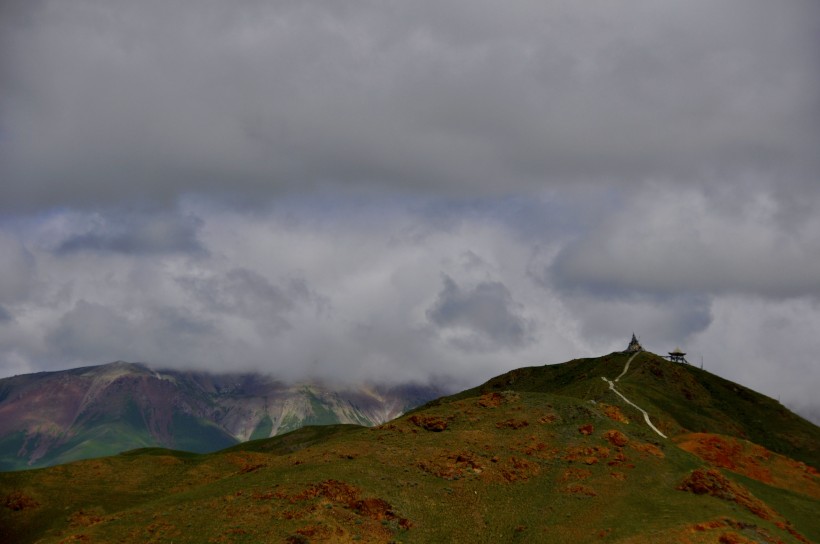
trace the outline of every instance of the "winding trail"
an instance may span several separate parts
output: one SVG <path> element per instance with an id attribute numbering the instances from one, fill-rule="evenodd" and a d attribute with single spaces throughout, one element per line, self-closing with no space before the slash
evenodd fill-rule
<path id="1" fill-rule="evenodd" d="M 631 361 L 642 352 L 637 352 L 628 359 L 623 370 L 620 375 L 613 380 L 609 380 L 608 378 L 602 376 L 602 380 L 608 382 L 610 391 L 611 390 L 619 396 L 626 402 L 642 413 L 645 421 L 650 428 L 663 438 L 668 438 L 659 429 L 654 426 L 649 417 L 647 412 L 628 399 L 619 391 L 615 387 L 615 383 L 619 381 L 619 379 L 625 375 L 629 368 Z"/>

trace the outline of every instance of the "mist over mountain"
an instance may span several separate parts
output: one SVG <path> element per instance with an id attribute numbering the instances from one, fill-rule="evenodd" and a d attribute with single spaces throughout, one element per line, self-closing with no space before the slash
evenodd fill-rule
<path id="1" fill-rule="evenodd" d="M 156 446 L 198 452 L 214 451 L 242 441 L 271 437 L 308 425 L 342 424 L 378 425 L 444 393 L 443 389 L 433 386 L 411 384 L 387 386 L 371 385 L 334 387 L 316 383 L 287 384 L 262 374 L 218 374 L 196 371 L 155 370 L 143 364 L 117 362 L 63 371 L 22 375 L 0 380 L 0 470 L 28 468 L 117 453 L 134 448 Z"/>

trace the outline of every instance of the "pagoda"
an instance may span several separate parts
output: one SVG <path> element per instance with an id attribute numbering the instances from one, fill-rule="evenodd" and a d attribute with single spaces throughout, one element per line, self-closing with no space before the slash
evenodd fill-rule
<path id="1" fill-rule="evenodd" d="M 673 362 L 684 363 L 689 364 L 685 357 L 686 353 L 682 351 L 678 346 L 673 351 L 669 352 L 669 360 Z"/>
<path id="2" fill-rule="evenodd" d="M 644 351 L 644 349 L 633 332 L 632 338 L 627 348 L 623 353 L 635 353 Z"/>

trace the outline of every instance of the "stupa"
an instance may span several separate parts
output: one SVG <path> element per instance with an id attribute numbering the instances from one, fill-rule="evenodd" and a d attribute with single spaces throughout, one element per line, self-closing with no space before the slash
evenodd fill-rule
<path id="1" fill-rule="evenodd" d="M 627 348 L 623 353 L 634 353 L 644 351 L 644 349 L 641 345 L 639 341 L 633 332 L 632 338 Z"/>

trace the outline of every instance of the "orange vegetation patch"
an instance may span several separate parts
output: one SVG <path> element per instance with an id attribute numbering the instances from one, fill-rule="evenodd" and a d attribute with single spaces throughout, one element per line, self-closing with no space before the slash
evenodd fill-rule
<path id="1" fill-rule="evenodd" d="M 718 540 L 719 544 L 756 544 L 755 541 L 750 540 L 746 538 L 735 533 L 723 533 Z"/>
<path id="2" fill-rule="evenodd" d="M 320 498 L 332 503 L 340 505 L 351 510 L 359 516 L 375 521 L 394 521 L 399 528 L 408 529 L 413 525 L 411 521 L 396 514 L 391 504 L 381 498 L 371 497 L 362 497 L 359 489 L 349 484 L 336 480 L 330 479 L 320 483 L 311 485 L 301 492 L 291 497 L 290 501 L 293 503 Z M 299 519 L 298 515 L 287 519 Z M 301 533 L 304 537 L 308 535 Z"/>
<path id="3" fill-rule="evenodd" d="M 608 466 L 617 466 L 624 465 L 628 468 L 635 468 L 635 465 L 628 463 L 629 459 L 621 452 L 618 452 L 611 461 L 607 462 Z"/>
<path id="4" fill-rule="evenodd" d="M 464 476 L 469 472 L 476 474 L 483 472 L 484 468 L 475 455 L 465 451 L 455 452 L 447 453 L 435 459 L 419 461 L 416 466 L 422 470 L 437 477 L 449 480 L 457 479 Z"/>
<path id="5" fill-rule="evenodd" d="M 619 407 L 602 403 L 598 404 L 599 407 L 607 417 L 614 421 L 628 424 L 630 421 L 622 412 Z"/>
<path id="6" fill-rule="evenodd" d="M 717 543 L 730 544 L 754 544 L 762 542 L 773 544 L 783 544 L 783 541 L 772 535 L 767 529 L 750 523 L 737 521 L 729 518 L 722 518 L 699 523 L 694 525 L 689 528 L 689 533 L 695 533 L 716 532 L 721 529 L 720 535 L 717 539 Z M 727 531 L 726 529 L 737 531 L 742 531 L 750 535 L 756 535 L 756 538 L 749 539 L 732 531 Z M 688 543 L 688 538 L 681 538 Z M 798 540 L 804 538 L 798 535 Z M 698 542 L 703 541 L 698 538 Z"/>
<path id="7" fill-rule="evenodd" d="M 529 444 L 521 450 L 524 454 L 537 457 L 543 459 L 551 459 L 555 457 L 558 451 L 556 448 L 552 448 L 543 442 L 539 442 L 535 439 L 531 438 L 531 443 Z"/>
<path id="8" fill-rule="evenodd" d="M 562 489 L 562 492 L 574 495 L 578 495 L 588 497 L 594 497 L 598 494 L 590 487 L 579 484 L 572 484 Z"/>
<path id="9" fill-rule="evenodd" d="M 527 480 L 531 477 L 540 473 L 540 469 L 537 464 L 531 462 L 523 459 L 512 456 L 507 462 L 502 464 L 499 468 L 500 473 L 503 479 L 508 482 L 523 481 Z"/>
<path id="10" fill-rule="evenodd" d="M 323 497 L 333 502 L 348 504 L 358 499 L 360 494 L 360 490 L 354 486 L 337 480 L 330 479 L 323 482 L 316 484 L 310 486 L 302 492 L 292 497 L 291 502 L 295 502 L 313 499 L 319 497 Z"/>
<path id="11" fill-rule="evenodd" d="M 501 393 L 497 392 L 493 392 L 484 394 L 478 401 L 478 406 L 488 408 L 495 408 L 500 406 L 505 400 Z"/>
<path id="12" fill-rule="evenodd" d="M 408 419 L 411 423 L 428 431 L 436 432 L 440 432 L 448 428 L 448 422 L 443 418 L 432 416 L 426 416 L 414 415 Z"/>
<path id="13" fill-rule="evenodd" d="M 6 496 L 3 501 L 3 506 L 13 511 L 19 511 L 36 508 L 40 505 L 37 501 L 20 491 L 14 491 Z"/>
<path id="14" fill-rule="evenodd" d="M 520 400 L 520 396 L 516 393 L 512 391 L 503 391 L 501 392 L 489 392 L 482 395 L 477 403 L 478 407 L 489 408 L 497 408 L 503 404 L 512 403 Z"/>
<path id="15" fill-rule="evenodd" d="M 591 471 L 585 469 L 570 467 L 563 471 L 560 477 L 560 481 L 565 482 L 571 481 L 582 480 L 588 478 L 592 475 Z"/>
<path id="16" fill-rule="evenodd" d="M 581 434 L 586 436 L 591 435 L 594 431 L 594 426 L 591 424 L 585 424 L 578 428 L 578 430 Z"/>
<path id="17" fill-rule="evenodd" d="M 610 455 L 610 450 L 608 447 L 598 446 L 586 447 L 576 446 L 567 449 L 563 459 L 568 462 L 581 461 L 589 465 L 597 463 L 600 460 L 607 459 Z"/>
<path id="18" fill-rule="evenodd" d="M 658 458 L 663 459 L 665 455 L 662 450 L 655 445 L 650 443 L 633 443 L 632 448 L 640 452 L 648 453 Z"/>
<path id="19" fill-rule="evenodd" d="M 753 496 L 746 488 L 728 479 L 716 469 L 696 469 L 675 489 L 691 492 L 698 495 L 705 494 L 741 505 L 754 514 L 762 519 L 769 520 L 779 517 L 777 513 L 762 501 Z"/>
<path id="20" fill-rule="evenodd" d="M 549 424 L 553 423 L 559 419 L 559 416 L 556 414 L 547 414 L 543 416 L 538 420 L 538 421 L 543 424 Z"/>
<path id="21" fill-rule="evenodd" d="M 75 512 L 69 516 L 69 523 L 71 527 L 88 527 L 103 522 L 104 518 L 100 511 L 90 511 L 80 510 Z"/>
<path id="22" fill-rule="evenodd" d="M 784 456 L 774 453 L 759 445 L 741 439 L 706 433 L 693 433 L 680 436 L 675 439 L 679 447 L 696 455 L 712 465 L 730 470 L 762 482 L 809 496 L 820 500 L 820 476 L 814 468 Z"/>
<path id="23" fill-rule="evenodd" d="M 692 529 L 697 532 L 701 532 L 727 526 L 726 522 L 722 520 L 711 520 L 711 521 L 700 523 L 693 526 Z"/>
<path id="24" fill-rule="evenodd" d="M 528 421 L 524 420 L 509 419 L 504 421 L 496 423 L 496 427 L 500 429 L 511 429 L 516 430 L 525 427 L 529 425 Z"/>
<path id="25" fill-rule="evenodd" d="M 67 544 L 73 542 L 90 542 L 90 538 L 84 534 L 75 534 L 77 535 L 72 535 L 60 541 L 59 544 Z"/>
<path id="26" fill-rule="evenodd" d="M 619 431 L 615 430 L 609 430 L 604 433 L 604 438 L 610 442 L 613 446 L 620 447 L 626 446 L 629 442 L 629 440 L 624 434 Z"/>

